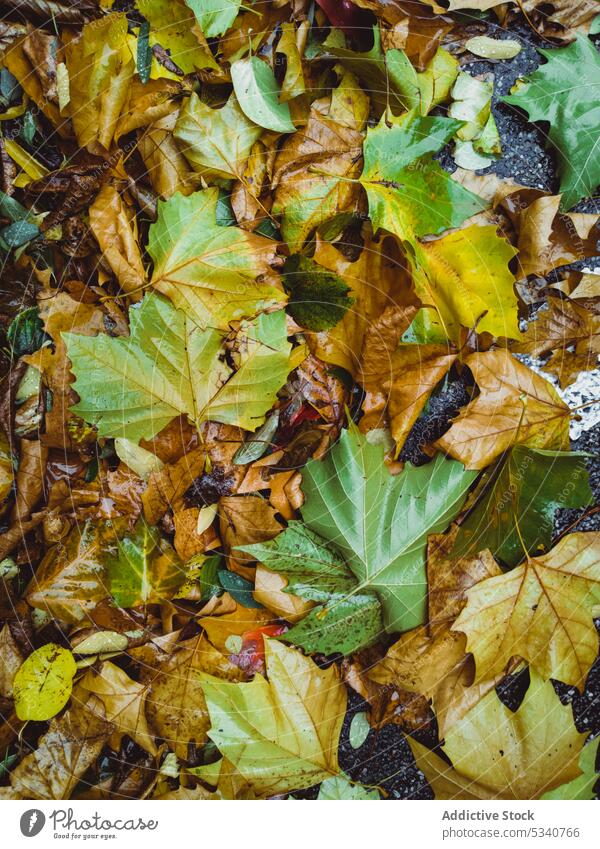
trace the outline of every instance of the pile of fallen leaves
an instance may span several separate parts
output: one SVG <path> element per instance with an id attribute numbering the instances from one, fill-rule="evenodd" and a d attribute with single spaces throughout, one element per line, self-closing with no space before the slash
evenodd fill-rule
<path id="1" fill-rule="evenodd" d="M 600 56 L 591 36 L 600 31 L 599 4 L 590 0 L 453 0 L 439 4 L 433 0 L 130 0 L 25 0 L 9 7 L 0 27 L 0 161 L 1 339 L 0 540 L 0 794 L 6 798 L 265 798 L 319 786 L 319 798 L 380 799 L 386 790 L 356 784 L 340 768 L 339 746 L 350 690 L 365 699 L 349 730 L 354 746 L 393 722 L 405 732 L 417 764 L 438 798 L 592 798 L 598 739 L 588 744 L 552 681 L 581 690 L 599 649 L 593 616 L 600 613 L 600 534 L 571 527 L 555 538 L 555 513 L 562 508 L 593 510 L 586 455 L 570 451 L 569 428 L 580 412 L 564 402 L 569 387 L 597 365 L 600 348 L 600 277 L 567 266 L 598 254 L 599 216 L 572 210 L 600 184 Z M 480 171 L 500 160 L 503 146 L 492 111 L 493 77 L 461 69 L 476 56 L 500 64 L 519 53 L 524 22 L 545 39 L 544 61 L 503 100 L 526 120 L 543 123 L 561 186 L 555 195 Z M 526 682 L 515 705 L 505 697 L 509 682 Z"/>

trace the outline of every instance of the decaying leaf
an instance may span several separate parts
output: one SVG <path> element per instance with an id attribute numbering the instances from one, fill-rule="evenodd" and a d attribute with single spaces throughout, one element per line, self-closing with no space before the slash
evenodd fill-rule
<path id="1" fill-rule="evenodd" d="M 572 721 L 571 707 L 561 705 L 551 683 L 532 674 L 530 686 L 516 714 L 503 705 L 494 690 L 487 695 L 446 733 L 443 751 L 451 759 L 453 766 L 409 737 L 410 744 L 418 766 L 424 771 L 437 799 L 535 799 L 564 782 L 574 779 L 579 773 L 578 760 L 585 736 L 577 731 Z"/>
<path id="2" fill-rule="evenodd" d="M 203 674 L 202 681 L 211 721 L 209 735 L 224 756 L 233 763 L 259 796 L 264 796 L 310 786 L 338 773 L 337 746 L 346 704 L 346 693 L 334 669 L 320 670 L 312 661 L 293 649 L 272 640 L 265 645 L 267 680 L 258 674 L 249 684 L 222 683 Z"/>
<path id="3" fill-rule="evenodd" d="M 550 383 L 530 370 L 504 350 L 471 354 L 465 361 L 472 372 L 481 394 L 464 409 L 449 431 L 438 441 L 440 447 L 465 464 L 467 468 L 482 469 L 512 446 L 523 443 L 533 448 L 549 448 L 567 450 L 569 446 L 568 426 L 570 411 Z"/>
<path id="4" fill-rule="evenodd" d="M 26 756 L 10 774 L 11 786 L 22 798 L 48 800 L 69 799 L 77 784 L 89 767 L 95 763 L 113 728 L 103 715 L 101 704 L 89 702 L 76 703 L 58 718 L 53 719 L 48 730 L 41 738 L 36 749 Z"/>
<path id="5" fill-rule="evenodd" d="M 596 788 L 597 617 L 600 611 L 595 457 L 600 305 L 597 127 L 600 101 L 599 8 L 594 0 L 22 0 L 0 6 L 0 255 L 0 785 L 0 797 L 15 800 L 179 799 L 201 801 L 308 797 L 352 801 L 427 796 L 400 735 L 406 734 L 434 795 L 449 799 L 591 798 Z"/>
<path id="6" fill-rule="evenodd" d="M 478 681 L 500 673 L 512 656 L 522 657 L 546 679 L 554 678 L 576 686 L 581 686 L 597 653 L 597 638 L 592 611 L 600 601 L 600 540 L 596 532 L 566 535 L 547 555 L 527 559 L 525 563 L 504 575 L 488 578 L 467 591 L 468 603 L 452 627 L 467 634 L 468 650 L 474 653 Z"/>

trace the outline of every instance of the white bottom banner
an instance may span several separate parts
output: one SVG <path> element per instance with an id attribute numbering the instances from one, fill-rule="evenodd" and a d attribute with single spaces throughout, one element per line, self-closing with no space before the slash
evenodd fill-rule
<path id="1" fill-rule="evenodd" d="M 294 803 L 243 801 L 212 803 L 196 801 L 36 802 L 4 801 L 0 810 L 3 845 L 9 847 L 27 845 L 40 848 L 70 842 L 152 847 L 167 849 L 175 846 L 216 844 L 254 849 L 318 849 L 335 845 L 337 849 L 371 846 L 376 843 L 392 849 L 396 844 L 400 847 L 502 846 L 508 849 L 524 846 L 547 845 L 597 848 L 599 844 L 598 807 L 594 802 L 473 802 L 401 801 L 368 809 L 357 802 L 320 802 L 298 801 Z"/>

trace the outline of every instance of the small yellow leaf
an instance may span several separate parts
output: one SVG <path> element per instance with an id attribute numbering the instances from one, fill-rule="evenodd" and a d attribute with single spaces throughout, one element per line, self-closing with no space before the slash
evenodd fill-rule
<path id="1" fill-rule="evenodd" d="M 16 712 L 19 719 L 26 720 L 44 721 L 56 715 L 67 703 L 72 691 L 72 681 L 76 671 L 76 665 L 71 652 L 53 643 L 49 643 L 34 651 L 21 666 L 14 679 L 13 691 Z"/>

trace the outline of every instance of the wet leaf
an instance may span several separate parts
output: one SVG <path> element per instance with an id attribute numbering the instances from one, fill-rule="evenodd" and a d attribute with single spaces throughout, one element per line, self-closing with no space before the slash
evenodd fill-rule
<path id="1" fill-rule="evenodd" d="M 504 575 L 487 579 L 468 591 L 468 603 L 452 627 L 467 634 L 468 650 L 474 653 L 478 681 L 501 672 L 510 658 L 516 656 L 526 659 L 545 679 L 552 678 L 581 687 L 597 652 L 597 638 L 592 613 L 594 606 L 600 603 L 600 538 L 596 532 L 571 534 L 565 537 L 546 555 L 527 559 L 525 563 Z"/>
<path id="2" fill-rule="evenodd" d="M 269 65 L 256 56 L 252 56 L 247 59 L 241 59 L 233 63 L 231 67 L 231 75 L 235 93 L 242 110 L 256 125 L 278 132 L 287 133 L 295 131 L 295 127 L 291 120 L 289 106 L 285 103 L 279 102 L 279 91 L 275 77 Z"/>
<path id="3" fill-rule="evenodd" d="M 310 659 L 274 640 L 268 640 L 265 647 L 267 680 L 258 674 L 249 684 L 226 684 L 203 674 L 202 681 L 211 721 L 209 736 L 260 796 L 309 787 L 339 773 L 337 746 L 346 705 L 346 692 L 334 669 L 320 670 Z"/>
<path id="4" fill-rule="evenodd" d="M 49 719 L 59 713 L 70 698 L 76 667 L 75 661 L 71 652 L 55 644 L 48 643 L 31 654 L 16 673 L 13 684 L 13 692 L 18 719 L 40 721 Z"/>

